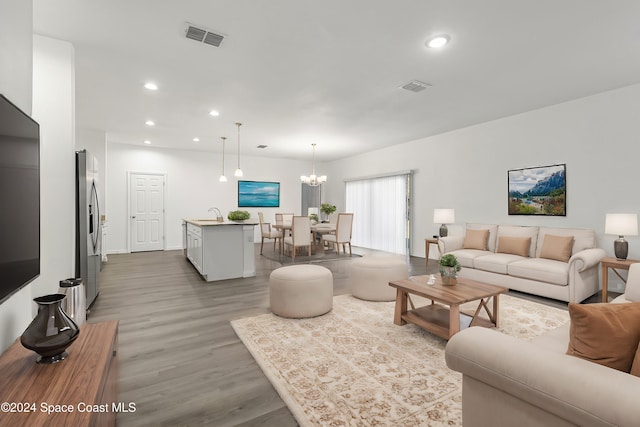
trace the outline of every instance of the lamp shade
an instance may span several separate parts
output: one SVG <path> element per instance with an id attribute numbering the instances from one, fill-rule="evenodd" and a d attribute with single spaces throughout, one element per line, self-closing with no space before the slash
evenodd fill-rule
<path id="1" fill-rule="evenodd" d="M 605 221 L 605 234 L 611 234 L 621 236 L 633 236 L 638 235 L 638 223 L 637 214 L 621 213 L 607 213 Z"/>
<path id="2" fill-rule="evenodd" d="M 455 213 L 454 209 L 446 208 L 442 208 L 440 209 L 434 209 L 433 223 L 438 224 L 450 224 L 455 223 Z"/>

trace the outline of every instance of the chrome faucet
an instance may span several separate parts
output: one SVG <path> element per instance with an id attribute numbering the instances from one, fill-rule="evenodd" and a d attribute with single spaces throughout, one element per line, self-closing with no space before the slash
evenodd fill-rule
<path id="1" fill-rule="evenodd" d="M 213 207 L 209 209 L 208 212 L 212 212 L 213 211 L 216 215 L 216 220 L 219 222 L 223 222 L 224 220 L 222 215 L 219 209 L 215 207 Z"/>

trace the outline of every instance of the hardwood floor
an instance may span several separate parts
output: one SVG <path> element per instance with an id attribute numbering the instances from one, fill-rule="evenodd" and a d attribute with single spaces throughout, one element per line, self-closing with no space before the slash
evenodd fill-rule
<path id="1" fill-rule="evenodd" d="M 150 252 L 110 255 L 101 273 L 100 295 L 92 309 L 88 321 L 93 322 L 115 319 L 120 320 L 119 339 L 119 402 L 135 402 L 136 412 L 117 414 L 118 426 L 296 426 L 296 421 L 230 326 L 230 320 L 269 312 L 268 289 L 269 274 L 281 264 L 259 255 L 259 245 L 256 245 L 256 277 L 207 283 L 200 276 L 180 251 Z M 320 263 L 332 271 L 334 278 L 334 295 L 347 294 L 351 260 L 339 260 Z M 410 275 L 427 274 L 423 258 L 411 257 L 410 262 Z M 437 273 L 437 262 L 431 260 L 428 273 Z M 373 251 L 354 247 L 354 253 L 365 254 Z M 545 300 L 550 304 L 566 308 L 566 304 Z"/>
<path id="2" fill-rule="evenodd" d="M 281 265 L 259 255 L 259 244 L 256 248 L 256 277 L 207 283 L 199 275 L 180 251 L 150 252 L 110 255 L 101 273 L 100 295 L 92 309 L 88 321 L 95 322 L 113 319 L 119 319 L 119 401 L 135 403 L 136 412 L 117 414 L 118 426 L 296 426 L 295 420 L 231 327 L 230 320 L 268 312 L 268 281 L 270 272 Z M 334 295 L 347 293 L 351 260 L 322 262 L 334 274 Z M 411 274 L 425 274 L 424 258 L 411 258 Z M 354 248 L 354 252 L 363 254 L 371 251 Z M 430 270 L 437 268 L 434 261 L 429 266 Z"/>

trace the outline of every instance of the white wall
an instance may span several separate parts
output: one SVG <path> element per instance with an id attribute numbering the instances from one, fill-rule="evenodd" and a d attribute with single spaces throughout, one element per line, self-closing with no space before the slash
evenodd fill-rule
<path id="1" fill-rule="evenodd" d="M 32 66 L 33 62 L 32 33 L 32 2 L 21 0 L 0 0 L 0 54 L 0 92 L 28 114 L 32 113 Z M 31 320 L 31 285 L 28 285 L 7 299 L 4 303 L 0 304 L 0 352 L 5 350 L 24 330 Z"/>
<path id="2" fill-rule="evenodd" d="M 57 292 L 59 280 L 73 276 L 74 266 L 74 155 L 74 59 L 73 48 L 69 43 L 38 36 L 32 36 L 32 17 L 31 2 L 16 1 L 9 2 L 3 1 L 3 11 L 12 10 L 0 16 L 0 26 L 3 32 L 5 23 L 15 30 L 7 37 L 0 37 L 0 63 L 4 63 L 6 54 L 18 64 L 22 64 L 21 69 L 13 69 L 18 81 L 14 83 L 11 76 L 0 75 L 0 91 L 7 94 L 13 92 L 19 99 L 32 98 L 29 102 L 19 101 L 18 105 L 28 113 L 32 104 L 32 117 L 40 124 L 41 218 L 41 274 L 36 280 L 12 296 L 0 306 L 0 347 L 3 351 L 23 332 L 35 314 L 37 308 L 31 300 L 38 296 Z M 22 80 L 26 74 L 29 80 L 27 89 Z M 5 8 L 5 3 L 11 3 L 11 7 Z"/>
<path id="3" fill-rule="evenodd" d="M 216 217 L 213 213 L 207 212 L 210 207 L 218 207 L 225 218 L 229 211 L 237 209 L 237 179 L 233 177 L 235 157 L 226 156 L 225 170 L 228 182 L 222 183 L 218 182 L 221 166 L 221 154 L 205 152 L 186 151 L 148 147 L 139 147 L 123 144 L 107 143 L 107 172 L 106 211 L 108 223 L 107 252 L 112 253 L 127 252 L 128 202 L 128 189 L 127 176 L 128 172 L 147 173 L 162 173 L 167 175 L 165 195 L 165 221 L 166 249 L 182 249 L 181 218 L 199 219 Z M 280 208 L 240 208 L 250 212 L 252 217 L 256 219 L 258 210 L 264 212 L 266 221 L 275 222 L 274 216 L 275 212 L 300 212 L 301 202 L 301 192 L 300 175 L 307 173 L 311 164 L 307 161 L 251 157 L 247 156 L 242 158 L 243 180 L 257 180 L 276 181 L 281 183 Z M 255 227 L 255 239 L 259 237 L 259 227 Z"/>
<path id="4" fill-rule="evenodd" d="M 75 82 L 74 48 L 70 43 L 36 35 L 34 39 L 33 102 L 33 118 L 40 123 L 41 175 L 41 275 L 32 286 L 32 298 L 57 292 L 60 280 L 74 276 L 75 266 Z"/>
<path id="5" fill-rule="evenodd" d="M 413 204 L 412 255 L 424 256 L 424 238 L 437 234 L 439 225 L 432 223 L 434 207 L 455 207 L 457 226 L 449 227 L 451 234 L 459 233 L 466 222 L 503 223 L 548 226 L 593 228 L 598 235 L 599 244 L 612 257 L 614 236 L 603 235 L 605 213 L 610 212 L 640 213 L 640 199 L 637 195 L 640 123 L 640 84 L 628 87 L 450 132 L 330 163 L 328 167 L 327 199 L 337 204 L 339 210 L 344 208 L 344 179 L 410 169 L 416 170 L 413 185 Z M 567 217 L 507 216 L 507 170 L 549 165 L 566 163 L 567 181 Z M 629 258 L 640 259 L 640 237 L 629 237 Z M 609 283 L 620 283 L 613 275 Z"/>

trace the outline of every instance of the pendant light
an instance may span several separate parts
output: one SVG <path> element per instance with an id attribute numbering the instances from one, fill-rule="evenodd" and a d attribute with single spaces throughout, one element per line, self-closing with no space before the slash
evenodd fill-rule
<path id="1" fill-rule="evenodd" d="M 240 127 L 242 124 L 236 121 L 235 125 L 237 126 L 238 130 L 238 164 L 237 168 L 234 173 L 235 178 L 236 177 L 242 177 L 243 173 L 240 167 Z"/>
<path id="2" fill-rule="evenodd" d="M 312 145 L 313 149 L 312 160 L 312 174 L 309 176 L 301 176 L 301 182 L 310 186 L 314 187 L 326 182 L 328 176 L 324 176 L 317 177 L 315 171 L 315 148 L 316 144 L 314 142 Z"/>
<path id="3" fill-rule="evenodd" d="M 227 178 L 226 178 L 224 170 L 225 150 L 225 143 L 226 137 L 221 137 L 222 141 L 222 170 L 221 174 L 219 178 L 219 182 L 227 182 Z"/>

